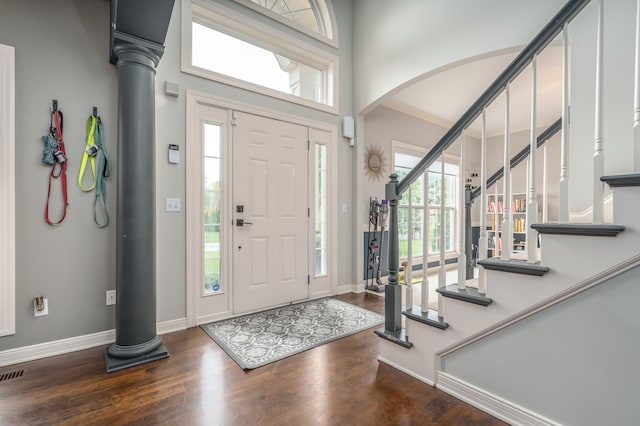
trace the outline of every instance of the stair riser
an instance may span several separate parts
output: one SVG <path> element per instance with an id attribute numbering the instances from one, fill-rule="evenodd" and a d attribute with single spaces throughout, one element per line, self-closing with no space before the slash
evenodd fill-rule
<path id="1" fill-rule="evenodd" d="M 549 267 L 550 271 L 560 272 L 564 278 L 576 283 L 603 270 L 611 267 L 640 252 L 640 235 L 637 230 L 628 225 L 624 231 L 615 237 L 606 237 L 559 235 L 546 234 L 541 236 L 541 263 Z"/>
<path id="2" fill-rule="evenodd" d="M 613 219 L 613 223 L 618 224 L 622 224 L 628 227 L 638 223 L 638 218 L 640 215 L 640 187 L 612 187 L 614 208 Z"/>

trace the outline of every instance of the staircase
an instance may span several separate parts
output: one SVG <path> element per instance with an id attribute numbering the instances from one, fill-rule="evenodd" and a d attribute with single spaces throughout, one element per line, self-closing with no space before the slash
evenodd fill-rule
<path id="1" fill-rule="evenodd" d="M 640 329 L 640 316 L 626 308 L 620 313 L 603 295 L 608 291 L 622 305 L 640 296 L 640 287 L 632 285 L 640 274 L 640 151 L 640 96 L 636 96 L 633 129 L 633 169 L 630 174 L 603 176 L 605 147 L 602 136 L 602 87 L 602 54 L 597 54 L 596 75 L 596 115 L 593 171 L 594 203 L 591 211 L 592 223 L 569 223 L 566 163 L 561 164 L 559 223 L 535 223 L 537 216 L 528 217 L 527 259 L 512 259 L 507 248 L 502 258 L 486 258 L 486 245 L 480 249 L 478 288 L 466 286 L 466 275 L 459 273 L 459 283 L 440 286 L 437 312 L 426 305 L 401 307 L 402 287 L 397 284 L 398 259 L 397 200 L 413 181 L 441 155 L 509 84 L 559 32 L 564 30 L 565 52 L 567 44 L 566 26 L 590 1 L 569 2 L 453 126 L 406 178 L 399 182 L 393 176 L 385 189 L 390 207 L 389 285 L 385 289 L 385 328 L 375 331 L 381 338 L 379 360 L 513 424 L 634 424 L 640 417 L 637 400 L 638 367 L 629 363 L 631 354 L 640 356 L 640 345 L 635 345 Z M 588 391 L 598 386 L 592 377 L 612 379 L 604 392 L 610 396 L 590 399 Z M 602 52 L 603 6 L 600 0 L 593 4 L 598 12 L 598 52 Z M 527 191 L 531 212 L 538 212 L 534 173 Z M 604 184 L 611 189 L 612 214 L 606 217 Z M 536 130 L 531 136 L 530 169 L 535 171 Z M 480 194 L 488 187 L 483 159 Z M 568 313 L 587 312 L 583 306 L 602 306 L 588 316 Z M 566 101 L 569 95 L 564 92 L 562 123 L 568 123 Z M 563 125 L 563 154 L 568 142 L 568 128 Z M 535 96 L 532 96 L 533 123 L 535 128 Z M 504 170 L 509 170 L 511 160 L 505 155 Z M 612 372 L 604 377 L 593 372 L 599 370 Z M 617 329 L 629 330 L 629 335 L 618 335 Z M 481 222 L 481 239 L 486 231 L 486 224 Z M 636 92 L 640 91 L 640 78 L 636 77 Z M 505 195 L 510 188 L 506 175 Z M 584 366 L 584 371 L 574 371 L 576 366 Z M 486 140 L 483 134 L 483 157 Z M 460 253 L 459 262 L 467 257 Z M 615 359 L 625 360 L 619 366 Z M 481 196 L 483 207 L 487 198 Z"/>

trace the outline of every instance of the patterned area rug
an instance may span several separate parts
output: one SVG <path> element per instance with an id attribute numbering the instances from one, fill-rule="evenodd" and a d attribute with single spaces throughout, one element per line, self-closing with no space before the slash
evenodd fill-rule
<path id="1" fill-rule="evenodd" d="M 329 342 L 384 323 L 384 316 L 336 299 L 325 298 L 286 306 L 266 311 L 201 325 L 202 329 L 243 369 L 253 369 Z"/>

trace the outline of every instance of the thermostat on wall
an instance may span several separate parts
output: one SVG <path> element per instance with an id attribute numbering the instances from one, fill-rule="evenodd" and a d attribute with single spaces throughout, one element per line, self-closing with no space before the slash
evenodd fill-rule
<path id="1" fill-rule="evenodd" d="M 179 163 L 179 145 L 174 144 L 170 144 L 169 146 L 168 157 L 168 162 L 172 164 L 176 164 Z"/>

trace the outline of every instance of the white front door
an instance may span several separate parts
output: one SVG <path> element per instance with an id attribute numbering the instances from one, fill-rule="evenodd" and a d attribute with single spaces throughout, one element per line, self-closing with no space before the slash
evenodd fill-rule
<path id="1" fill-rule="evenodd" d="M 233 130 L 233 180 L 233 286 L 234 313 L 249 312 L 308 298 L 309 250 L 308 234 L 309 230 L 308 179 L 308 131 L 307 127 L 245 113 L 236 112 Z"/>

